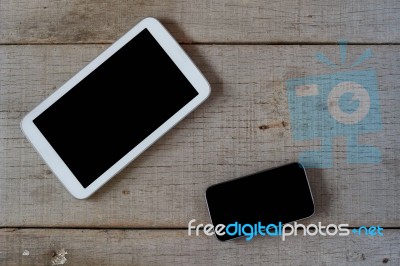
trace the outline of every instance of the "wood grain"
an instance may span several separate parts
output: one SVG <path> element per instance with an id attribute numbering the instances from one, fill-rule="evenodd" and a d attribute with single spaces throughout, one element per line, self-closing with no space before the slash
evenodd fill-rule
<path id="1" fill-rule="evenodd" d="M 193 265 L 339 265 L 400 265 L 400 230 L 385 230 L 383 237 L 349 236 L 334 237 L 300 236 L 288 238 L 283 242 L 279 237 L 258 237 L 248 241 L 241 239 L 225 242 L 220 242 L 213 236 L 188 236 L 187 230 L 59 230 L 55 229 L 43 230 L 26 229 L 20 230 L 0 229 L 0 265 L 52 265 L 52 261 L 63 248 L 67 252 L 65 265 Z M 24 251 L 29 251 L 29 255 L 22 255 Z"/>
<path id="2" fill-rule="evenodd" d="M 296 43 L 317 43 L 336 42 L 340 39 L 345 39 L 355 43 L 400 43 L 400 34 L 398 30 L 400 3 L 396 0 L 386 0 L 346 1 L 342 0 L 302 1 L 282 0 L 262 1 L 237 0 L 209 1 L 195 0 L 188 1 L 180 0 L 169 0 L 165 1 L 147 0 L 103 1 L 67 0 L 59 1 L 43 0 L 39 1 L 19 0 L 10 1 L 2 0 L 0 11 L 0 43 L 6 44 L 31 43 L 106 43 L 114 41 L 144 17 L 151 16 L 159 18 L 162 22 L 180 42 L 230 43 L 234 42 L 255 43 L 279 43 L 283 42 Z"/>
<path id="3" fill-rule="evenodd" d="M 259 45 L 255 46 L 205 45 L 183 46 L 212 84 L 212 94 L 206 102 L 147 151 L 91 198 L 83 201 L 75 200 L 61 185 L 21 133 L 19 123 L 23 116 L 104 49 L 104 45 L 35 45 L 17 46 L 0 46 L 0 165 L 0 226 L 99 227 L 154 227 L 183 228 L 192 218 L 207 224 L 209 220 L 204 195 L 205 189 L 212 184 L 297 160 L 299 151 L 319 147 L 319 140 L 299 142 L 292 141 L 285 81 L 291 78 L 350 70 L 346 68 L 335 70 L 315 62 L 314 54 L 321 50 L 338 63 L 339 51 L 337 46 L 293 45 L 289 46 Z M 400 182 L 399 151 L 400 115 L 398 85 L 400 74 L 399 46 L 370 46 L 375 56 L 355 69 L 376 69 L 383 127 L 382 131 L 361 136 L 361 141 L 377 147 L 382 151 L 383 163 L 376 165 L 349 165 L 346 161 L 345 138 L 334 139 L 334 166 L 330 169 L 312 169 L 308 171 L 316 206 L 316 214 L 304 222 L 347 223 L 353 226 L 362 225 L 400 226 Z M 352 62 L 368 47 L 360 46 L 348 46 L 348 63 Z"/>

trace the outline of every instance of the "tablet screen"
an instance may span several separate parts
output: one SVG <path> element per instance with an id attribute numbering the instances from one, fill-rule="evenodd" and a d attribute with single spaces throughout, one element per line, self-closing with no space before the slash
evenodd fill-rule
<path id="1" fill-rule="evenodd" d="M 134 148 L 148 136 L 199 94 L 147 29 L 144 29 L 123 47 L 42 113 L 33 120 L 34 123 L 71 171 L 85 188 Z"/>

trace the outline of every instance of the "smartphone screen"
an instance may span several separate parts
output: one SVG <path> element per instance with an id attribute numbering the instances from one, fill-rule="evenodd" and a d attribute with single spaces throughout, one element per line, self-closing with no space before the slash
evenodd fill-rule
<path id="1" fill-rule="evenodd" d="M 264 226 L 271 224 L 287 223 L 302 219 L 311 216 L 314 212 L 314 203 L 304 167 L 297 162 L 286 165 L 214 185 L 208 188 L 206 192 L 206 198 L 211 218 L 214 228 L 220 224 L 226 225 L 237 223 L 242 225 L 247 224 L 253 225 L 260 223 Z M 223 235 L 216 234 L 217 238 L 224 241 L 239 237 L 239 233 L 232 235 L 226 233 Z"/>

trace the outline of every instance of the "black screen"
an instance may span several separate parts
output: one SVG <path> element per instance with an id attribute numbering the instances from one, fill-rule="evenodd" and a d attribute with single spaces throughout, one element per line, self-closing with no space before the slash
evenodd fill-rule
<path id="1" fill-rule="evenodd" d="M 263 226 L 270 224 L 286 223 L 298 220 L 312 215 L 314 211 L 314 206 L 306 175 L 304 169 L 300 164 L 295 163 L 287 165 L 215 185 L 208 188 L 206 192 L 207 202 L 213 225 L 222 224 L 226 226 L 236 222 L 240 224 L 256 224 L 260 221 Z M 220 240 L 229 240 L 238 236 L 231 236 L 225 233 L 225 235 L 217 236 Z"/>
<path id="2" fill-rule="evenodd" d="M 84 79 L 36 118 L 33 122 L 83 186 L 87 187 L 102 174 L 118 161 L 195 97 L 198 93 L 154 38 L 146 28 Z"/>

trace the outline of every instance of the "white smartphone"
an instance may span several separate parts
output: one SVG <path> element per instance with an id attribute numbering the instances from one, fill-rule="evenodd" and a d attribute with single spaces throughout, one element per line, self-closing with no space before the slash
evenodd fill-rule
<path id="1" fill-rule="evenodd" d="M 24 117 L 21 123 L 23 132 L 53 172 L 72 195 L 79 199 L 87 198 L 108 181 L 170 129 L 204 101 L 210 95 L 210 85 L 180 46 L 157 19 L 147 18 L 140 22 Z"/>

